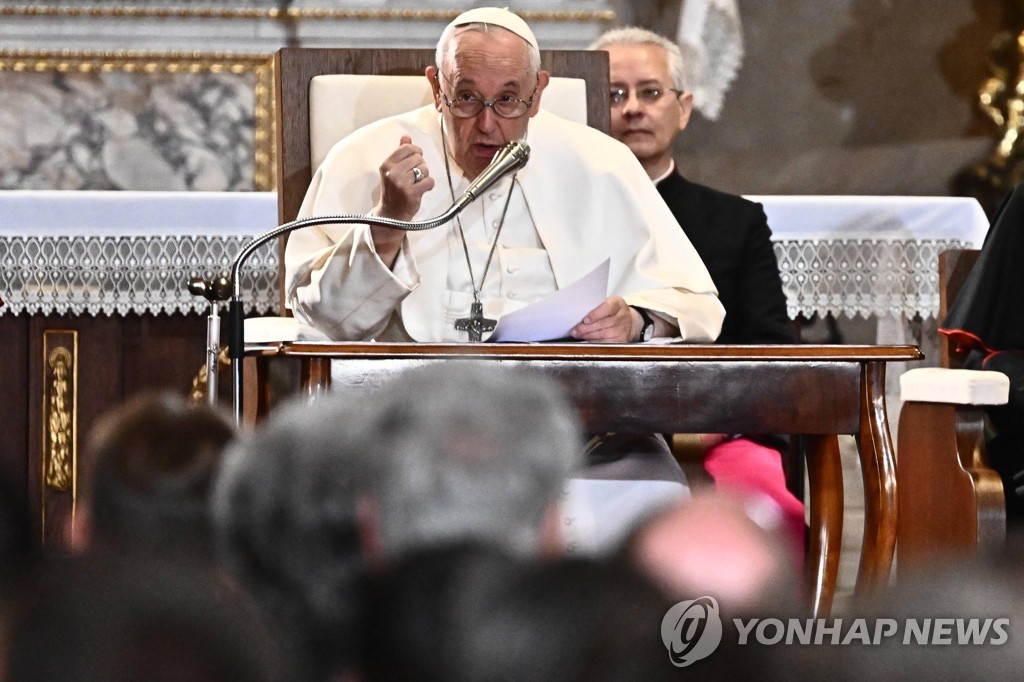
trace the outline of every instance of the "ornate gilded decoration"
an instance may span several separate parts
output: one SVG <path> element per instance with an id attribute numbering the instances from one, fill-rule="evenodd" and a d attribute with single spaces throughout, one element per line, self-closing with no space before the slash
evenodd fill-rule
<path id="1" fill-rule="evenodd" d="M 268 56 L 263 63 L 255 69 L 256 82 L 254 92 L 255 99 L 254 156 L 254 189 L 258 191 L 267 191 L 276 189 L 275 154 L 276 121 L 273 106 L 275 95 L 274 89 L 273 56 Z"/>
<path id="2" fill-rule="evenodd" d="M 77 498 L 77 436 L 78 344 L 78 332 L 71 330 L 44 330 L 42 340 L 42 448 L 40 466 L 40 500 L 42 523 L 42 541 L 46 541 L 47 528 L 46 519 L 48 509 L 53 504 L 48 502 L 48 494 L 55 494 L 60 502 L 60 497 L 70 494 L 71 519 L 75 514 Z"/>
<path id="3" fill-rule="evenodd" d="M 204 363 L 199 369 L 193 378 L 189 392 L 189 400 L 194 404 L 206 403 L 209 385 L 207 365 Z M 218 373 L 231 367 L 231 360 L 227 357 L 228 350 L 227 346 L 222 346 L 218 355 Z"/>
<path id="4" fill-rule="evenodd" d="M 989 66 L 992 76 L 985 80 L 978 92 L 978 104 L 981 111 L 996 127 L 996 145 L 988 158 L 975 163 L 960 171 L 952 182 L 955 193 L 976 197 L 991 217 L 1004 196 L 1015 186 L 1024 180 L 1024 15 L 1019 8 L 1010 6 L 1005 9 L 1004 24 L 1008 28 L 994 36 L 990 50 Z"/>
<path id="5" fill-rule="evenodd" d="M 149 19 L 257 19 L 290 20 L 303 19 L 344 20 L 449 21 L 465 9 L 385 9 L 363 8 L 282 8 L 249 7 L 233 8 L 170 6 L 103 6 L 17 5 L 8 7 L 0 7 L 0 16 L 128 18 Z M 538 11 L 525 10 L 516 12 L 527 21 L 537 22 L 541 21 L 558 22 L 595 21 L 610 23 L 615 19 L 615 12 L 610 10 L 594 11 Z"/>
<path id="6" fill-rule="evenodd" d="M 40 508 L 42 523 L 42 542 L 47 540 L 47 512 L 62 505 L 61 498 L 70 495 L 70 517 L 74 519 L 77 503 L 77 451 L 78 332 L 71 330 L 44 330 L 42 338 L 42 447 L 40 466 Z M 50 494 L 57 496 L 54 501 L 47 500 Z"/>
<path id="7" fill-rule="evenodd" d="M 66 347 L 58 347 L 48 353 L 47 360 L 47 391 L 46 432 L 44 461 L 45 471 L 45 484 L 54 490 L 66 491 L 71 489 L 74 454 L 74 389 L 75 363 L 71 353 Z"/>
<path id="8" fill-rule="evenodd" d="M 254 190 L 274 190 L 273 61 L 271 55 L 218 52 L 209 53 L 172 51 L 58 51 L 0 50 L 0 71 L 83 73 L 106 72 L 145 73 L 229 73 L 238 75 L 253 74 L 255 79 L 254 177 Z"/>

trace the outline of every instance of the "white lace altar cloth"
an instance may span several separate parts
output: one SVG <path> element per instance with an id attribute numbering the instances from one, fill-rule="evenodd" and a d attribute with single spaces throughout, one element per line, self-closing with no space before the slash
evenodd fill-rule
<path id="1" fill-rule="evenodd" d="M 957 197 L 819 196 L 748 196 L 764 205 L 771 229 L 790 316 L 832 313 L 836 316 L 856 317 L 935 318 L 939 309 L 937 259 L 939 252 L 951 248 L 981 248 L 989 223 L 977 200 Z"/>
<path id="2" fill-rule="evenodd" d="M 0 296 L 5 302 L 0 314 L 100 314 L 206 312 L 209 303 L 187 292 L 188 279 L 227 274 L 232 262 L 249 239 L 277 225 L 276 194 L 263 192 L 38 192 L 0 191 Z M 765 208 L 772 230 L 790 316 L 832 313 L 838 316 L 934 317 L 938 310 L 936 254 L 947 248 L 981 247 L 989 223 L 974 199 L 935 197 L 754 196 Z M 278 246 L 271 243 L 255 251 L 242 269 L 242 292 L 247 311 L 260 314 L 278 314 Z"/>
<path id="3" fill-rule="evenodd" d="M 102 314 L 207 312 L 209 303 L 187 291 L 188 280 L 197 275 L 207 278 L 228 274 L 234 259 L 251 238 L 276 225 L 276 197 L 275 193 L 211 192 L 142 192 L 0 191 L 0 296 L 5 302 L 0 314 Z M 246 311 L 262 314 L 278 312 L 278 248 L 276 242 L 256 249 L 243 268 L 241 285 Z"/>

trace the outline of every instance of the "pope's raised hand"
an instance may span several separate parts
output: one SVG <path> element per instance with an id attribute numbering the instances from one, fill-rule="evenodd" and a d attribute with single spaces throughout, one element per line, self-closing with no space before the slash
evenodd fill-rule
<path id="1" fill-rule="evenodd" d="M 434 187 L 435 183 L 424 160 L 422 148 L 413 144 L 410 136 L 403 134 L 398 148 L 380 165 L 381 197 L 375 211 L 378 215 L 404 221 L 411 221 L 419 210 L 423 195 Z"/>
<path id="2" fill-rule="evenodd" d="M 413 144 L 410 136 L 402 135 L 399 146 L 380 166 L 380 200 L 373 210 L 374 215 L 410 222 L 419 211 L 423 195 L 435 186 L 435 181 L 430 175 L 422 154 L 422 148 Z M 403 230 L 380 226 L 371 226 L 371 234 L 377 254 L 389 267 L 393 267 L 405 235 Z"/>

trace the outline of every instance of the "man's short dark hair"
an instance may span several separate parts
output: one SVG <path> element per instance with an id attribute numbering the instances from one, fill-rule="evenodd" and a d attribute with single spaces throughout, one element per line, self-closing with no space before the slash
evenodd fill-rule
<path id="1" fill-rule="evenodd" d="M 208 509 L 208 501 L 224 448 L 235 436 L 234 426 L 226 416 L 204 404 L 193 404 L 172 393 L 143 395 L 130 399 L 120 408 L 107 414 L 92 431 L 86 454 L 84 477 L 84 495 L 88 503 L 93 541 L 100 544 L 126 548 L 171 550 L 184 547 L 198 551 L 209 551 L 212 535 Z"/>

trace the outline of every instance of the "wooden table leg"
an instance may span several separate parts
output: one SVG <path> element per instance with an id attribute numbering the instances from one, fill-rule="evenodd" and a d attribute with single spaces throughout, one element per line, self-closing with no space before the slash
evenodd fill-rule
<path id="1" fill-rule="evenodd" d="M 811 607 L 815 617 L 827 617 L 831 610 L 837 583 L 842 538 L 844 495 L 842 467 L 837 435 L 806 436 L 806 461 L 809 487 L 810 507 L 810 543 L 807 564 L 811 586 Z"/>
<path id="2" fill-rule="evenodd" d="M 267 359 L 248 356 L 242 359 L 243 382 L 242 380 L 243 392 L 242 406 L 243 408 L 242 423 L 248 427 L 254 426 L 267 415 L 269 408 L 268 394 L 269 388 Z"/>
<path id="3" fill-rule="evenodd" d="M 310 357 L 302 359 L 301 371 L 302 393 L 310 400 L 321 397 L 329 392 L 331 384 L 331 362 L 330 358 L 314 357 Z"/>
<path id="4" fill-rule="evenodd" d="M 865 503 L 864 531 L 861 556 L 855 591 L 859 596 L 887 583 L 891 572 L 896 540 L 897 522 L 897 490 L 895 457 L 885 410 L 885 363 L 868 363 L 862 364 L 861 427 L 858 442 L 864 487 Z"/>

